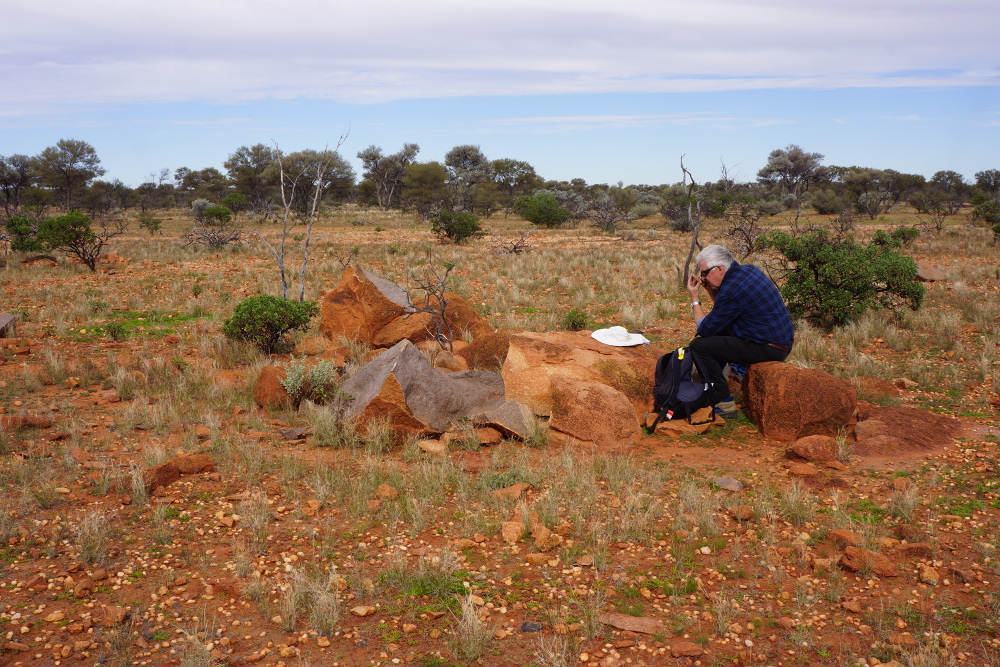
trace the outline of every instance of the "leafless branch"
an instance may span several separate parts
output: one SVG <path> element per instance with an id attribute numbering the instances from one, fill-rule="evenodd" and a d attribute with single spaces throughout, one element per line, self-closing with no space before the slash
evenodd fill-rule
<path id="1" fill-rule="evenodd" d="M 495 254 L 510 254 L 519 255 L 528 252 L 532 249 L 530 237 L 534 230 L 529 230 L 516 237 L 494 237 L 491 241 L 491 248 Z"/>

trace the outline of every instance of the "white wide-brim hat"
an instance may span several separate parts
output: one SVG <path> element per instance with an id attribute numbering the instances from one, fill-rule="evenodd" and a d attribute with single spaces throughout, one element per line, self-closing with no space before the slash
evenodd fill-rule
<path id="1" fill-rule="evenodd" d="M 622 326 L 613 326 L 609 328 L 596 330 L 590 335 L 596 340 L 607 345 L 623 347 L 634 346 L 642 344 L 648 344 L 651 342 L 640 334 L 631 333 Z"/>

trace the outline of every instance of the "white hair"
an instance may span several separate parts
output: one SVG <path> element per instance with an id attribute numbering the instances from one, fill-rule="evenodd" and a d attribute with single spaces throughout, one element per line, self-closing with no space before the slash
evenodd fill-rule
<path id="1" fill-rule="evenodd" d="M 699 266 L 703 260 L 706 264 L 705 268 L 710 269 L 719 266 L 728 269 L 734 261 L 733 255 L 724 247 L 720 245 L 710 245 L 702 249 L 695 258 L 695 264 Z"/>

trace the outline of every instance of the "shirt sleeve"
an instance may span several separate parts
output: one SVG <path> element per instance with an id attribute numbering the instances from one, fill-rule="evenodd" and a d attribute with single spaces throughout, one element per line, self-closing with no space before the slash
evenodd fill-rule
<path id="1" fill-rule="evenodd" d="M 697 325 L 697 333 L 704 337 L 718 335 L 730 327 L 730 325 L 740 317 L 745 309 L 744 300 L 739 297 L 739 286 L 722 284 L 712 309 Z"/>

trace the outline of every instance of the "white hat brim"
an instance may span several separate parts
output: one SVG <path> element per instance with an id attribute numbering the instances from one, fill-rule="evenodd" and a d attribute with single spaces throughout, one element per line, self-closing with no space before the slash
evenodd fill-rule
<path id="1" fill-rule="evenodd" d="M 613 336 L 609 329 L 600 329 L 592 332 L 591 337 L 600 342 L 607 345 L 619 347 L 630 347 L 649 343 L 650 341 L 640 334 L 628 334 L 628 340 L 621 337 Z"/>

